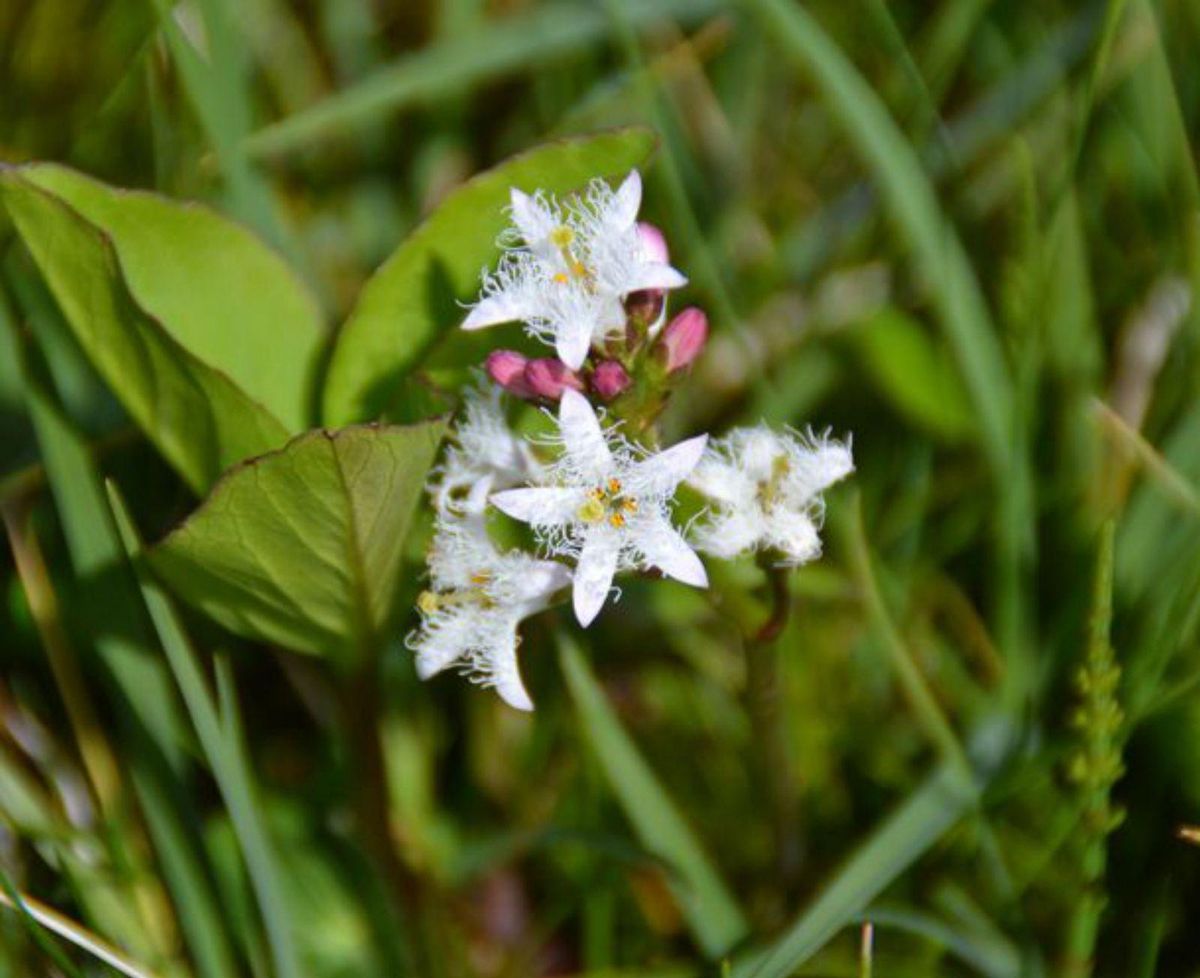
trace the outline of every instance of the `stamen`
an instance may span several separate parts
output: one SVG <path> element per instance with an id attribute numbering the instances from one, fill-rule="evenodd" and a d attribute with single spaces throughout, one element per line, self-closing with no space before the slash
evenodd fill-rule
<path id="1" fill-rule="evenodd" d="M 613 528 L 620 529 L 625 525 L 626 521 L 624 516 L 621 513 L 617 512 L 610 514 L 609 519 L 610 524 Z"/>
<path id="2" fill-rule="evenodd" d="M 431 591 L 426 590 L 421 592 L 417 599 L 417 606 L 420 611 L 426 614 L 432 614 L 438 610 L 440 603 L 438 595 Z"/>

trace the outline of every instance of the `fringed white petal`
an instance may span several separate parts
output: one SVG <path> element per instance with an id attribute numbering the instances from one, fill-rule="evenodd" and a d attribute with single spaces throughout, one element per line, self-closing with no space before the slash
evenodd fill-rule
<path id="1" fill-rule="evenodd" d="M 588 627 L 598 614 L 607 599 L 616 570 L 622 544 L 620 535 L 604 523 L 591 529 L 584 540 L 574 575 L 573 592 L 573 605 L 576 616 L 581 626 Z"/>
<path id="2" fill-rule="evenodd" d="M 576 487 L 533 487 L 507 490 L 495 493 L 490 498 L 491 503 L 502 512 L 516 519 L 534 526 L 553 527 L 569 523 L 576 519 L 577 512 L 586 499 L 586 491 Z"/>
<path id="3" fill-rule="evenodd" d="M 665 518 L 655 515 L 638 521 L 635 530 L 636 545 L 650 565 L 658 568 L 662 573 L 683 583 L 702 588 L 708 587 L 708 578 L 703 563 L 683 538 Z"/>

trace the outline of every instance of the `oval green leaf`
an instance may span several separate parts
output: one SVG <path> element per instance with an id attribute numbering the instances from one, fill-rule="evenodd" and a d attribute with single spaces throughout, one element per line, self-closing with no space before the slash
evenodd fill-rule
<path id="1" fill-rule="evenodd" d="M 393 620 L 403 545 L 446 425 L 439 419 L 408 426 L 369 425 L 306 432 L 278 451 L 251 460 L 227 473 L 196 512 L 148 554 L 151 567 L 179 597 L 242 636 L 349 664 L 382 639 Z"/>
<path id="2" fill-rule="evenodd" d="M 887 307 L 875 314 L 855 334 L 864 363 L 881 393 L 915 424 L 950 442 L 966 441 L 975 433 L 974 417 L 968 393 L 948 351 L 937 345 L 920 323 L 899 309 Z"/>
<path id="3" fill-rule="evenodd" d="M 128 287 L 138 304 L 195 357 L 228 375 L 248 395 L 262 404 L 294 434 L 309 426 L 314 376 L 324 336 L 321 314 L 314 297 L 286 263 L 250 231 L 202 205 L 172 201 L 151 193 L 115 189 L 67 168 L 46 163 L 20 167 L 20 178 L 61 200 L 110 239 Z"/>
<path id="4" fill-rule="evenodd" d="M 0 197 L 87 356 L 133 418 L 179 474 L 196 492 L 204 492 L 230 464 L 276 448 L 286 440 L 289 432 L 274 415 L 230 380 L 227 375 L 194 355 L 138 302 L 127 287 L 119 258 L 108 235 L 83 218 L 71 205 L 24 178 L 29 169 L 0 168 Z"/>
<path id="5" fill-rule="evenodd" d="M 400 246 L 365 285 L 356 307 L 343 327 L 330 364 L 324 398 L 325 423 L 339 425 L 383 415 L 400 379 L 417 365 L 444 333 L 459 324 L 464 316 L 460 303 L 472 299 L 478 290 L 481 269 L 495 261 L 497 253 L 496 239 L 506 225 L 510 188 L 564 193 L 578 188 L 594 177 L 617 177 L 644 163 L 655 147 L 655 136 L 645 128 L 631 128 L 549 143 L 512 158 L 470 180 L 455 191 Z"/>

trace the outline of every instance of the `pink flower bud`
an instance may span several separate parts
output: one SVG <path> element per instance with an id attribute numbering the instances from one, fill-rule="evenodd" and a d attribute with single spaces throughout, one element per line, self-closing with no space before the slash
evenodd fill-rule
<path id="1" fill-rule="evenodd" d="M 591 386 L 594 392 L 604 401 L 611 401 L 630 387 L 632 382 L 627 372 L 619 362 L 611 360 L 606 360 L 597 365 L 591 375 Z"/>
<path id="2" fill-rule="evenodd" d="M 547 400 L 556 401 L 560 399 L 565 388 L 569 388 L 579 391 L 583 391 L 583 383 L 580 377 L 560 361 L 554 358 L 536 358 L 528 361 L 524 369 L 524 382 L 533 395 Z"/>
<path id="3" fill-rule="evenodd" d="M 527 358 L 514 351 L 501 349 L 492 352 L 486 359 L 486 370 L 490 377 L 505 390 L 521 398 L 530 398 L 535 395 L 525 378 L 525 370 L 528 363 Z"/>
<path id="4" fill-rule="evenodd" d="M 665 264 L 669 263 L 669 250 L 665 237 L 660 229 L 648 222 L 638 222 L 636 227 L 643 256 L 646 260 Z"/>
<path id="5" fill-rule="evenodd" d="M 708 321 L 704 312 L 696 307 L 688 307 L 675 316 L 663 331 L 658 341 L 658 345 L 665 357 L 665 366 L 669 374 L 690 365 L 701 353 L 706 343 L 708 335 Z"/>

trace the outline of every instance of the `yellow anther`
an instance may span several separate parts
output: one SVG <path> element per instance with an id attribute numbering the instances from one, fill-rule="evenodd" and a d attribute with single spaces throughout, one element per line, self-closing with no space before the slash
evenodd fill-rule
<path id="1" fill-rule="evenodd" d="M 609 516 L 609 521 L 612 527 L 619 529 L 623 527 L 626 521 L 624 516 L 620 513 L 611 513 Z"/>
<path id="2" fill-rule="evenodd" d="M 557 284 L 564 285 L 569 283 L 569 278 L 564 272 L 558 272 L 553 277 L 553 281 Z"/>
<path id="3" fill-rule="evenodd" d="M 622 498 L 621 505 L 624 510 L 629 513 L 636 513 L 638 509 L 638 503 L 636 499 L 630 498 Z"/>
<path id="4" fill-rule="evenodd" d="M 427 590 L 421 592 L 417 599 L 417 606 L 420 611 L 427 614 L 431 614 L 439 609 L 439 597 L 433 592 Z"/>
<path id="5" fill-rule="evenodd" d="M 571 227 L 564 225 L 560 225 L 552 230 L 549 235 L 549 239 L 557 248 L 562 249 L 568 248 L 573 243 L 575 236 L 575 232 Z"/>
<path id="6" fill-rule="evenodd" d="M 487 572 L 476 572 L 470 576 L 471 583 L 477 586 L 482 586 L 488 584 L 491 580 L 491 575 Z"/>
<path id="7" fill-rule="evenodd" d="M 604 505 L 599 499 L 592 497 L 579 508 L 578 512 L 578 516 L 583 522 L 592 523 L 598 522 L 604 518 L 606 510 Z"/>
<path id="8" fill-rule="evenodd" d="M 588 491 L 589 498 L 599 502 L 604 500 L 607 494 L 603 488 L 596 487 Z"/>
<path id="9" fill-rule="evenodd" d="M 609 494 L 616 495 L 621 492 L 622 485 L 619 479 L 614 477 L 609 479 L 607 486 Z"/>
<path id="10" fill-rule="evenodd" d="M 573 260 L 570 264 L 570 269 L 572 273 L 576 278 L 583 279 L 589 278 L 591 273 L 585 264 L 577 260 Z"/>

